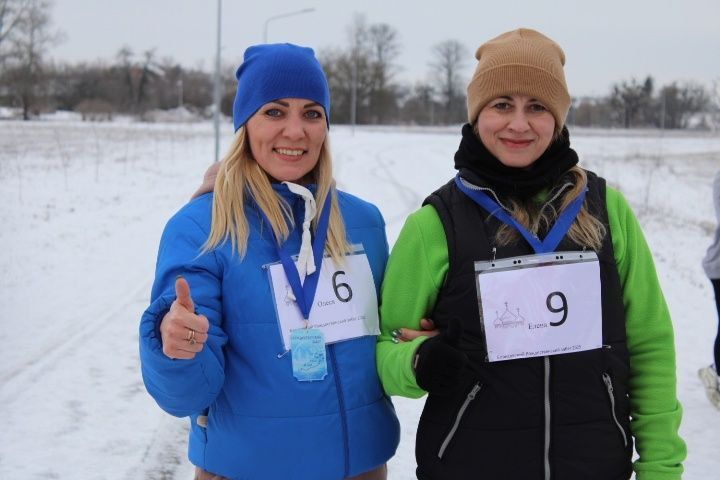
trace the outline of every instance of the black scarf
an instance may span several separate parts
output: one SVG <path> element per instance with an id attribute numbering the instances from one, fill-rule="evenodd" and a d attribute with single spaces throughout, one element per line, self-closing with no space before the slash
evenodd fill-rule
<path id="1" fill-rule="evenodd" d="M 476 185 L 490 187 L 499 197 L 514 197 L 528 200 L 544 189 L 551 188 L 572 167 L 578 163 L 578 157 L 576 153 L 570 146 L 569 133 L 566 127 L 562 129 L 561 134 L 536 161 L 526 168 L 508 167 L 501 163 L 486 147 L 476 135 L 470 124 L 465 124 L 462 129 L 462 139 L 455 155 L 455 167 L 463 178 Z"/>

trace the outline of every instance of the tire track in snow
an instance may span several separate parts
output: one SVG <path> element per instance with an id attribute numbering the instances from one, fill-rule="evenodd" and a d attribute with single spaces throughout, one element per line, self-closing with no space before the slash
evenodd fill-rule
<path id="1" fill-rule="evenodd" d="M 194 468 L 187 459 L 186 448 L 187 450 L 188 426 L 187 419 L 178 419 L 164 414 L 154 432 L 153 437 L 146 449 L 139 463 L 132 467 L 125 476 L 125 480 L 146 479 L 160 480 L 191 479 L 194 472 Z"/>
<path id="2" fill-rule="evenodd" d="M 55 341 L 42 347 L 39 352 L 3 374 L 0 380 L 2 387 L 0 395 L 0 404 L 7 404 L 28 386 L 41 380 L 46 375 L 62 367 L 63 363 L 63 356 L 68 354 L 72 355 L 72 351 L 98 335 L 110 325 L 110 320 L 122 313 L 144 293 L 150 291 L 150 280 L 142 280 L 137 283 L 141 285 L 120 298 L 130 298 L 131 300 L 117 305 L 104 315 L 100 317 L 91 325 L 79 325 L 78 329 Z M 152 278 L 149 274 L 139 277 L 145 279 Z"/>
<path id="3" fill-rule="evenodd" d="M 376 163 L 375 168 L 371 170 L 371 174 L 380 182 L 386 183 L 390 185 L 403 203 L 400 212 L 391 215 L 386 218 L 386 223 L 393 223 L 403 221 L 409 213 L 420 207 L 424 195 L 412 189 L 410 185 L 399 180 L 395 175 L 392 168 L 395 164 L 395 157 L 392 152 L 395 150 L 401 151 L 403 147 L 392 147 L 382 152 L 378 152 L 374 154 Z"/>
<path id="4" fill-rule="evenodd" d="M 338 177 L 342 177 L 345 170 L 350 170 L 356 167 L 348 168 L 344 166 L 362 163 L 366 172 L 372 177 L 374 189 L 380 190 L 389 185 L 391 193 L 385 193 L 380 197 L 384 200 L 395 195 L 400 203 L 389 200 L 382 202 L 375 199 L 374 203 L 380 208 L 387 225 L 404 221 L 408 214 L 420 206 L 423 195 L 413 190 L 407 182 L 400 181 L 393 172 L 393 168 L 397 163 L 397 159 L 407 147 L 395 145 L 384 146 L 379 152 L 377 148 L 361 144 L 352 148 L 353 155 L 338 155 L 336 162 L 338 166 L 336 173 Z M 344 182 L 338 182 L 338 187 L 344 189 Z M 360 194 L 353 189 L 347 189 L 349 193 Z M 392 211 L 387 208 L 388 204 L 392 205 Z M 359 194 L 363 198 L 367 199 L 367 195 Z"/>
<path id="5" fill-rule="evenodd" d="M 175 419 L 160 410 L 145 391 L 140 374 L 138 352 L 138 318 L 146 307 L 150 281 L 147 275 L 140 286 L 118 296 L 122 301 L 91 325 L 56 343 L 47 355 L 32 358 L 11 373 L 11 379 L 3 385 L 0 403 L 7 417 L 7 430 L 25 432 L 3 447 L 4 462 L 0 463 L 0 478 L 74 478 L 78 472 L 94 472 L 92 477 L 101 480 L 122 480 L 126 478 L 171 478 L 185 466 L 186 420 Z M 44 462 L 20 462 L 26 451 L 42 451 Z M 134 477 L 129 472 L 139 472 Z"/>

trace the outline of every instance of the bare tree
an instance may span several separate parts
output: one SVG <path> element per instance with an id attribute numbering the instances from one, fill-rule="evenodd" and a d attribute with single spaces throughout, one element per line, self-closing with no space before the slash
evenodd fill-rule
<path id="1" fill-rule="evenodd" d="M 4 54 L 3 47 L 11 34 L 27 11 L 30 1 L 28 0 L 0 0 L 0 62 L 2 61 Z"/>
<path id="2" fill-rule="evenodd" d="M 465 97 L 463 90 L 462 70 L 465 65 L 465 61 L 469 56 L 468 49 L 457 40 L 447 40 L 435 45 L 432 49 L 432 59 L 430 66 L 437 85 L 437 90 L 444 108 L 443 120 L 446 124 L 464 120 L 467 112 L 463 101 Z"/>
<path id="3" fill-rule="evenodd" d="M 703 86 L 692 82 L 680 85 L 674 82 L 662 88 L 659 94 L 659 100 L 661 112 L 661 126 L 665 128 L 686 128 L 689 120 L 692 115 L 705 109 L 710 103 L 710 96 Z"/>
<path id="4" fill-rule="evenodd" d="M 391 112 L 396 110 L 397 104 L 396 99 L 397 93 L 391 83 L 392 79 L 398 68 L 395 62 L 400 52 L 400 47 L 397 30 L 388 24 L 383 23 L 370 25 L 367 34 L 370 75 L 369 107 L 373 123 L 386 123 Z"/>
<path id="5" fill-rule="evenodd" d="M 711 127 L 715 130 L 720 129 L 720 77 L 713 79 L 712 85 L 710 91 L 710 100 L 711 122 Z"/>
<path id="6" fill-rule="evenodd" d="M 20 102 L 23 110 L 23 119 L 28 120 L 30 111 L 38 99 L 44 92 L 43 76 L 44 56 L 48 48 L 62 39 L 62 33 L 51 31 L 51 21 L 50 12 L 52 5 L 52 0 L 28 0 L 24 10 L 14 25 L 10 35 L 6 37 L 9 44 L 9 52 L 5 62 L 10 67 L 5 70 L 4 80 L 9 89 Z"/>
<path id="7" fill-rule="evenodd" d="M 597 98 L 591 97 L 581 97 L 583 98 L 574 99 L 568 117 L 568 124 L 578 126 L 587 127 L 594 126 L 608 128 L 617 125 L 613 107 L 608 97 Z"/>
<path id="8" fill-rule="evenodd" d="M 350 45 L 348 62 L 349 72 L 345 71 L 345 74 L 349 73 L 349 91 L 350 123 L 353 125 L 358 122 L 358 111 L 364 104 L 363 100 L 366 96 L 364 86 L 368 83 L 364 78 L 367 71 L 366 67 L 368 59 L 367 50 L 367 24 L 365 16 L 360 14 L 354 14 L 353 22 L 347 29 Z M 348 70 L 341 67 L 341 70 Z M 341 66 L 343 62 L 341 57 Z"/>
<path id="9" fill-rule="evenodd" d="M 436 112 L 441 111 L 441 106 L 438 104 L 433 86 L 427 83 L 416 83 L 411 93 L 403 104 L 402 111 L 402 120 L 411 124 L 430 125 L 436 124 Z"/>
<path id="10" fill-rule="evenodd" d="M 391 120 L 391 115 L 397 111 L 397 87 L 391 82 L 398 69 L 396 62 L 400 49 L 397 31 L 387 24 L 368 24 L 364 16 L 357 14 L 348 28 L 348 47 L 328 49 L 319 52 L 319 57 L 327 76 L 333 98 L 331 115 L 334 121 L 354 123 L 383 123 Z"/>
<path id="11" fill-rule="evenodd" d="M 654 86 L 654 79 L 649 75 L 643 82 L 638 82 L 634 78 L 629 81 L 623 81 L 612 86 L 610 100 L 617 113 L 622 120 L 623 126 L 627 128 L 644 124 L 652 123 L 652 114 L 650 111 L 652 107 L 652 97 Z"/>
<path id="12" fill-rule="evenodd" d="M 118 76 L 124 85 L 126 94 L 123 100 L 124 108 L 134 113 L 141 113 L 158 104 L 157 98 L 149 93 L 157 79 L 165 74 L 165 70 L 156 59 L 156 50 L 153 48 L 143 52 L 141 60 L 137 61 L 131 48 L 125 44 L 116 54 L 117 63 L 115 68 Z"/>
<path id="13" fill-rule="evenodd" d="M 117 53 L 115 57 L 117 62 L 115 69 L 116 74 L 122 85 L 124 85 L 124 94 L 118 100 L 122 110 L 129 110 L 134 103 L 134 91 L 132 75 L 133 65 L 133 61 L 134 51 L 127 45 L 123 45 Z"/>
<path id="14" fill-rule="evenodd" d="M 146 101 L 148 84 L 156 77 L 163 73 L 157 68 L 155 60 L 155 49 L 153 48 L 144 52 L 143 56 L 144 58 L 142 65 L 138 68 L 133 69 L 134 77 L 133 76 L 135 91 L 134 100 L 134 104 L 136 108 Z"/>

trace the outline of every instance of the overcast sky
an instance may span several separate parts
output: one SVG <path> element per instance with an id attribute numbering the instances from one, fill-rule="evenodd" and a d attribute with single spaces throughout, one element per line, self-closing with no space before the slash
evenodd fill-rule
<path id="1" fill-rule="evenodd" d="M 720 80 L 720 0 L 560 0 L 544 2 L 540 0 L 497 0 L 493 2 L 454 0 L 423 1 L 419 0 L 262 0 L 256 1 L 222 0 L 222 59 L 225 64 L 238 64 L 246 46 L 262 42 L 266 19 L 276 15 L 313 7 L 313 12 L 272 20 L 268 24 L 268 41 L 299 43 L 320 50 L 333 47 L 345 47 L 348 43 L 347 31 L 355 13 L 363 14 L 369 24 L 386 23 L 398 30 L 401 46 L 398 80 L 410 83 L 427 78 L 432 46 L 447 39 L 456 39 L 468 48 L 466 75 L 467 79 L 475 65 L 474 52 L 481 43 L 505 31 L 520 27 L 536 28 L 557 41 L 566 52 L 566 75 L 572 96 L 607 94 L 612 83 L 633 77 L 640 80 L 650 73 L 660 86 L 673 81 L 695 80 L 709 86 L 713 80 Z M 159 58 L 169 56 L 185 66 L 201 66 L 208 71 L 213 69 L 216 40 L 217 0 L 56 0 L 52 14 L 55 26 L 66 34 L 66 40 L 50 52 L 56 60 L 83 61 L 99 59 L 111 61 L 121 46 L 128 45 L 137 55 L 154 47 Z"/>

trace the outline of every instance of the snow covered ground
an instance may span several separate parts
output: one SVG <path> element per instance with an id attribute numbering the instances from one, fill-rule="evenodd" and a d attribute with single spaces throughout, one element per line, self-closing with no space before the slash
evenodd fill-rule
<path id="1" fill-rule="evenodd" d="M 4 424 L 0 430 L 0 478 L 10 480 L 43 479 L 189 479 L 192 471 L 185 457 L 185 422 L 164 414 L 143 390 L 137 356 L 137 322 L 148 300 L 158 239 L 166 219 L 188 199 L 211 160 L 213 145 L 212 128 L 206 124 L 185 125 L 0 121 L 0 353 L 0 407 Z M 638 214 L 652 248 L 676 328 L 680 398 L 686 411 L 681 431 L 689 446 L 685 479 L 716 479 L 720 470 L 720 413 L 710 406 L 696 376 L 696 369 L 711 362 L 711 343 L 716 323 L 711 289 L 699 265 L 714 226 L 710 185 L 713 173 L 720 168 L 720 135 L 682 132 L 574 130 L 573 143 L 585 166 L 603 175 L 626 195 Z M 390 243 L 394 241 L 406 215 L 418 207 L 426 195 L 453 175 L 452 157 L 459 139 L 459 129 L 359 128 L 332 126 L 331 135 L 339 186 L 379 205 L 386 218 Z M 414 430 L 423 401 L 395 398 L 404 432 L 398 454 L 390 463 L 390 480 L 414 479 Z M 223 144 L 227 146 L 231 131 L 223 131 Z"/>

